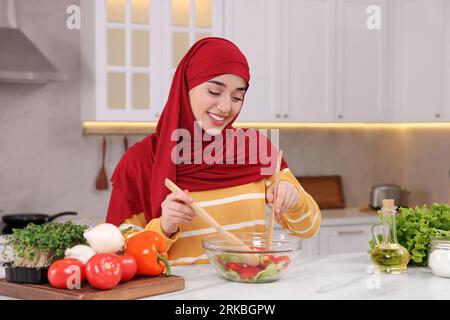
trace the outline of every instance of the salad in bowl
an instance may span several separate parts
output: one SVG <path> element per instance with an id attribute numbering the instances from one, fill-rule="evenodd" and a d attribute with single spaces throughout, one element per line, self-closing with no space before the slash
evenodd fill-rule
<path id="1" fill-rule="evenodd" d="M 252 283 L 267 282 L 276 281 L 290 269 L 301 247 L 303 241 L 299 238 L 285 233 L 275 233 L 272 238 L 272 243 L 268 245 L 265 233 L 245 232 L 236 232 L 235 234 L 248 248 L 240 246 L 228 244 L 219 234 L 212 234 L 204 237 L 202 243 L 204 249 L 210 262 L 218 273 L 226 279 L 232 281 Z M 254 256 L 258 259 L 248 259 L 249 256 Z M 249 265 L 248 261 L 256 261 Z"/>

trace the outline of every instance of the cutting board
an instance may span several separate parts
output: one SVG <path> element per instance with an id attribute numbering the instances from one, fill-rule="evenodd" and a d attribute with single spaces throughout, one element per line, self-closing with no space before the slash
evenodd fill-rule
<path id="1" fill-rule="evenodd" d="M 34 300 L 129 300 L 142 298 L 176 291 L 183 290 L 185 286 L 184 278 L 179 276 L 174 275 L 167 277 L 163 276 L 153 277 L 138 277 L 132 280 L 120 284 L 115 288 L 108 290 L 99 290 L 92 288 L 86 281 L 80 290 L 66 290 L 54 288 L 49 284 L 38 285 L 30 284 L 23 284 L 8 282 L 4 279 L 0 279 L 0 295 L 21 299 Z"/>
<path id="2" fill-rule="evenodd" d="M 328 176 L 306 176 L 296 177 L 306 192 L 310 194 L 314 199 L 317 203 L 320 209 L 346 208 L 346 206 L 341 177 L 338 175 L 332 175 Z"/>

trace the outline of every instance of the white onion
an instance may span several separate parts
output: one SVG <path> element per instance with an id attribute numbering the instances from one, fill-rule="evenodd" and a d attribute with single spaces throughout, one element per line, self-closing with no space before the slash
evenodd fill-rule
<path id="1" fill-rule="evenodd" d="M 77 245 L 65 251 L 65 258 L 72 258 L 81 260 L 85 265 L 91 257 L 97 253 L 90 247 L 86 245 Z"/>
<path id="2" fill-rule="evenodd" d="M 123 248 L 125 240 L 120 230 L 114 224 L 104 223 L 86 231 L 84 235 L 89 245 L 94 249 L 96 253 L 115 253 L 119 251 Z"/>

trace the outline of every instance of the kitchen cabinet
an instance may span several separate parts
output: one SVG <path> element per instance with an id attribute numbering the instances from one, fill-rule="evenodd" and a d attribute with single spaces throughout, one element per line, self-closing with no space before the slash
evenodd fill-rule
<path id="1" fill-rule="evenodd" d="M 280 55 L 281 37 L 281 8 L 278 0 L 226 0 L 224 4 L 224 37 L 232 41 L 239 47 L 246 57 L 250 66 L 250 88 L 246 94 L 244 106 L 237 121 L 273 121 L 282 119 L 282 112 L 281 108 L 283 95 L 281 91 L 281 80 L 282 76 Z"/>
<path id="2" fill-rule="evenodd" d="M 224 36 L 237 44 L 246 56 L 250 65 L 251 79 L 250 88 L 246 96 L 245 105 L 237 121 L 314 122 L 333 122 L 335 117 L 334 76 L 334 1 L 256 0 L 230 0 L 225 2 L 224 13 Z"/>
<path id="3" fill-rule="evenodd" d="M 290 0 L 281 2 L 283 23 L 281 33 L 282 41 L 281 45 L 282 77 L 281 84 L 283 100 L 281 100 L 281 112 L 284 120 L 303 122 L 334 122 L 336 106 L 336 84 L 334 80 L 336 76 L 336 48 L 335 44 L 336 40 L 335 26 L 336 22 L 336 4 L 335 0 L 313 1 Z"/>
<path id="4" fill-rule="evenodd" d="M 82 121 L 157 121 L 168 95 L 175 67 L 192 44 L 201 38 L 214 35 L 218 36 L 222 35 L 222 0 L 94 0 L 81 0 L 82 16 L 81 42 L 82 52 L 81 56 L 82 72 Z"/>
<path id="5" fill-rule="evenodd" d="M 394 54 L 394 66 L 393 70 L 395 82 L 394 99 L 394 121 L 417 122 L 450 121 L 450 115 L 450 3 L 446 0 L 435 0 L 431 2 L 426 0 L 401 0 L 393 2 L 395 13 L 395 21 L 393 33 L 395 41 Z"/>
<path id="6" fill-rule="evenodd" d="M 302 245 L 302 249 L 299 255 L 304 258 L 315 256 L 342 253 L 347 253 L 366 252 L 369 248 L 368 242 L 372 239 L 371 232 L 372 224 L 359 224 L 355 225 L 351 224 L 335 226 L 322 226 L 318 234 L 314 238 L 304 239 Z"/>
<path id="7" fill-rule="evenodd" d="M 387 122 L 387 82 L 388 34 L 387 23 L 379 30 L 369 30 L 366 24 L 367 16 L 367 8 L 371 5 L 377 5 L 381 10 L 380 15 L 387 16 L 388 8 L 386 0 L 369 1 L 365 0 L 284 0 L 244 1 L 233 0 L 225 2 L 225 37 L 237 43 L 247 56 L 251 67 L 252 77 L 251 87 L 246 97 L 245 106 L 238 121 L 325 122 Z"/>
<path id="8" fill-rule="evenodd" d="M 212 35 L 225 37 L 236 43 L 247 57 L 250 65 L 251 80 L 244 107 L 237 121 L 264 122 L 427 122 L 450 121 L 450 3 L 446 0 L 248 0 L 81 0 L 83 12 L 82 19 L 82 120 L 87 121 L 157 121 L 168 95 L 175 67 L 190 46 L 198 39 Z M 377 27 L 370 28 L 371 15 L 377 15 L 379 23 Z"/>
<path id="9" fill-rule="evenodd" d="M 402 0 L 398 1 L 376 0 L 250 0 L 246 1 L 230 0 L 225 2 L 225 36 L 239 45 L 248 57 L 252 73 L 251 88 L 247 94 L 245 106 L 238 121 L 314 122 L 408 122 L 449 121 L 450 116 L 450 3 L 445 0 L 430 1 L 424 0 Z M 373 17 L 379 19 L 376 27 L 370 26 Z"/>
<path id="10" fill-rule="evenodd" d="M 336 64 L 337 68 L 336 83 L 336 122 L 384 122 L 388 121 L 387 106 L 387 91 L 388 75 L 387 70 L 388 49 L 387 45 L 389 25 L 386 18 L 389 12 L 386 0 L 358 0 L 339 0 L 337 4 L 337 19 L 336 26 L 337 33 Z M 380 18 L 379 28 L 369 28 L 367 22 L 370 18 L 367 12 L 369 7 L 375 7 Z"/>
<path id="11" fill-rule="evenodd" d="M 343 226 L 335 226 L 323 227 L 320 231 L 318 245 L 318 254 L 322 255 L 342 253 L 363 252 L 367 251 L 370 248 L 368 242 L 372 239 L 371 232 L 371 225 L 345 225 Z"/>

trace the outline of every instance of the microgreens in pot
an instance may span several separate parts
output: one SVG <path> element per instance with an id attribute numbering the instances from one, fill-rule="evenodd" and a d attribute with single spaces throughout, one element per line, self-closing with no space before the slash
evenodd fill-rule
<path id="1" fill-rule="evenodd" d="M 77 225 L 69 221 L 64 223 L 54 222 L 42 225 L 30 224 L 26 227 L 22 229 L 13 229 L 13 233 L 7 237 L 6 245 L 13 251 L 12 258 L 11 267 L 44 268 L 49 267 L 54 261 L 64 258 L 65 250 L 77 245 L 86 244 L 86 239 L 82 236 L 89 226 L 81 225 Z M 2 253 L 5 255 L 5 251 Z"/>

